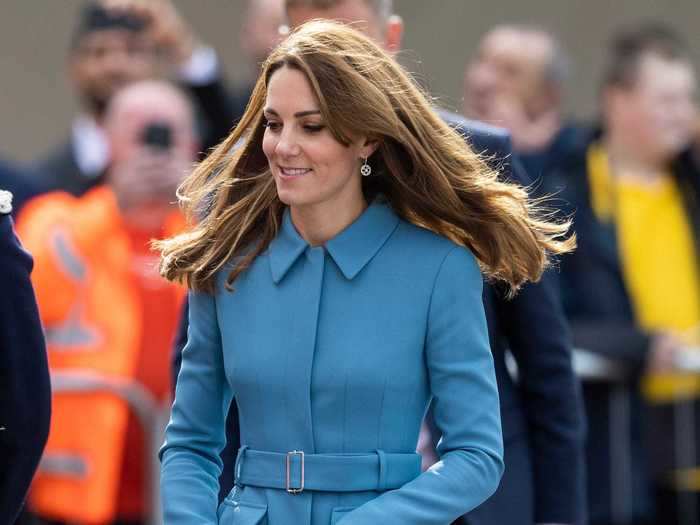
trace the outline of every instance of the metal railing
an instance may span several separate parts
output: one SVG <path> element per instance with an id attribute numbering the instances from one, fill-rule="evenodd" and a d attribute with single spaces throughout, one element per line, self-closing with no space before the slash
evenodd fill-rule
<path id="1" fill-rule="evenodd" d="M 573 354 L 573 368 L 578 377 L 584 382 L 602 382 L 609 385 L 610 391 L 608 399 L 609 426 L 608 442 L 611 458 L 609 472 L 611 507 L 611 517 L 615 525 L 628 525 L 633 517 L 632 485 L 633 483 L 631 439 L 631 397 L 630 374 L 624 365 L 583 349 L 576 349 Z"/>
<path id="2" fill-rule="evenodd" d="M 632 460 L 630 442 L 631 402 L 632 388 L 637 388 L 630 384 L 630 374 L 624 365 L 582 349 L 575 349 L 573 356 L 573 369 L 582 381 L 601 382 L 608 383 L 611 390 L 609 400 L 610 428 L 609 442 L 611 451 L 610 473 L 611 489 L 611 509 L 613 521 L 616 525 L 626 525 L 632 522 Z M 697 466 L 696 426 L 695 417 L 695 399 L 682 399 L 675 402 L 673 408 L 674 461 L 677 468 L 688 468 Z M 676 502 L 679 525 L 698 525 L 698 495 L 690 491 L 677 491 Z M 689 350 L 678 355 L 675 366 L 679 372 L 700 373 L 700 352 Z"/>
<path id="3" fill-rule="evenodd" d="M 608 401 L 608 408 L 610 416 L 610 428 L 608 439 L 611 452 L 611 457 L 609 474 L 611 490 L 611 516 L 615 525 L 626 525 L 631 523 L 632 509 L 632 459 L 630 443 L 630 431 L 631 393 L 628 381 L 629 373 L 624 365 L 583 349 L 575 349 L 572 356 L 572 367 L 582 382 L 602 382 L 610 385 L 611 391 Z M 517 381 L 518 373 L 516 361 L 511 354 L 506 353 L 506 366 L 511 376 Z"/>
<path id="4" fill-rule="evenodd" d="M 573 369 L 583 382 L 604 382 L 609 384 L 611 391 L 609 399 L 610 427 L 609 443 L 613 460 L 610 464 L 611 498 L 612 517 L 616 525 L 625 525 L 630 523 L 632 512 L 632 458 L 630 444 L 631 388 L 628 369 L 622 364 L 582 349 L 575 349 L 573 356 Z M 149 459 L 145 464 L 146 497 L 150 508 L 146 523 L 150 525 L 162 525 L 162 519 L 159 492 L 159 476 L 160 468 L 157 452 L 162 442 L 164 429 L 167 422 L 169 407 L 161 404 L 140 384 L 134 381 L 105 375 L 86 370 L 55 372 L 51 374 L 52 389 L 54 393 L 109 393 L 125 401 L 138 420 L 145 433 Z M 680 403 L 674 412 L 676 462 L 680 465 L 696 465 L 695 420 L 694 408 L 690 402 Z M 693 494 L 681 494 L 678 499 L 678 512 L 681 525 L 695 525 L 698 508 L 697 496 Z M 684 356 L 677 363 L 679 368 L 688 372 L 700 373 L 700 359 Z M 511 374 L 517 377 L 517 366 L 511 356 L 506 360 Z M 80 466 L 62 460 L 62 469 L 67 473 Z M 44 457 L 41 463 L 46 466 L 51 463 L 51 457 Z"/>

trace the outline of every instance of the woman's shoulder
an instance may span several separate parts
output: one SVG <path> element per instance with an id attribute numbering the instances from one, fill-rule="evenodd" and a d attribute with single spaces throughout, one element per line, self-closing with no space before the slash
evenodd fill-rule
<path id="1" fill-rule="evenodd" d="M 457 243 L 442 235 L 404 220 L 400 219 L 396 232 L 396 249 L 401 252 L 406 260 L 412 260 L 427 263 L 436 268 L 442 268 L 447 261 L 451 267 L 454 260 L 458 265 L 462 264 L 470 268 L 478 268 L 477 260 L 470 249 Z"/>

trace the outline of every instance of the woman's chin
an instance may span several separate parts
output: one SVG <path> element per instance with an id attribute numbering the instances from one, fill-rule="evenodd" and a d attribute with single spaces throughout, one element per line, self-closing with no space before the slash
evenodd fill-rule
<path id="1" fill-rule="evenodd" d="M 281 188 L 278 186 L 277 190 L 280 201 L 284 204 L 291 207 L 302 206 L 307 203 L 308 199 L 304 199 L 300 192 L 296 191 L 291 191 L 286 188 Z"/>

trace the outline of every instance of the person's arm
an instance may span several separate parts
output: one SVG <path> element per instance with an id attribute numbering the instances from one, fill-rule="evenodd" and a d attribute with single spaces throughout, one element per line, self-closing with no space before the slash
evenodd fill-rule
<path id="1" fill-rule="evenodd" d="M 189 303 L 186 297 L 182 306 L 181 316 L 173 343 L 171 359 L 171 376 L 172 394 L 174 398 L 177 379 L 180 371 L 182 360 L 182 352 L 187 342 L 187 335 L 189 323 Z"/>
<path id="2" fill-rule="evenodd" d="M 555 277 L 550 271 L 546 272 L 540 282 L 527 284 L 512 300 L 498 299 L 497 304 L 502 330 L 508 341 L 510 350 L 518 366 L 518 388 L 521 395 L 523 412 L 527 421 L 533 468 L 536 523 L 582 523 L 585 506 L 584 450 L 585 420 L 580 394 L 580 386 L 572 368 L 572 346 L 570 333 L 560 303 Z"/>
<path id="3" fill-rule="evenodd" d="M 51 394 L 45 345 L 34 294 L 30 280 L 32 261 L 28 253 L 22 249 L 12 230 L 11 219 L 6 215 L 0 215 L 0 386 L 0 476 L 0 524 L 12 524 L 19 512 L 48 437 L 51 405 Z"/>
<path id="4" fill-rule="evenodd" d="M 593 255 L 588 244 L 583 242 L 575 252 L 562 257 L 559 272 L 556 276 L 559 284 L 565 314 L 570 324 L 574 348 L 581 349 L 600 356 L 624 367 L 631 376 L 636 376 L 643 371 L 654 344 L 653 335 L 637 326 L 631 314 L 629 302 L 617 271 L 609 263 L 601 262 L 599 255 Z M 574 218 L 574 227 L 579 234 L 591 236 L 589 221 L 586 216 L 591 211 L 578 206 Z"/>
<path id="5" fill-rule="evenodd" d="M 571 324 L 574 346 L 594 353 L 618 362 L 624 363 L 629 366 L 630 372 L 641 371 L 646 364 L 653 340 L 652 335 L 642 330 L 632 322 L 623 320 L 572 318 Z"/>
<path id="6" fill-rule="evenodd" d="M 539 283 L 527 283 L 512 300 L 506 300 L 502 294 L 496 303 L 503 333 L 508 341 L 510 350 L 518 366 L 518 385 L 530 437 L 532 462 L 534 471 L 535 523 L 580 523 L 585 514 L 585 475 L 584 460 L 585 418 L 580 393 L 580 386 L 572 367 L 572 338 L 562 307 L 555 270 L 548 270 Z M 530 177 L 525 171 L 517 155 L 511 155 L 502 177 L 526 187 L 533 188 Z"/>
<path id="7" fill-rule="evenodd" d="M 440 460 L 417 478 L 398 489 L 387 492 L 352 511 L 338 522 L 343 525 L 375 525 L 379 523 L 399 523 L 407 525 L 446 525 L 486 500 L 497 489 L 503 470 L 503 452 L 498 395 L 482 300 L 482 277 L 475 259 L 465 248 L 454 248 L 445 257 L 435 281 L 428 316 L 425 356 L 433 398 L 434 421 L 442 437 L 437 448 Z"/>
<path id="8" fill-rule="evenodd" d="M 159 454 L 161 461 L 161 493 L 164 521 L 167 525 L 216 524 L 219 486 L 219 478 L 222 468 L 220 453 L 225 444 L 225 419 L 232 397 L 224 372 L 222 347 L 214 297 L 203 293 L 191 293 L 189 297 L 189 324 L 188 339 L 182 354 L 182 362 L 177 381 L 176 392 L 170 421 L 166 430 L 165 442 Z"/>
<path id="9" fill-rule="evenodd" d="M 237 404 L 232 400 L 226 420 L 226 445 L 220 454 L 223 464 L 223 469 L 219 479 L 219 503 L 223 500 L 233 487 L 235 479 L 234 471 L 235 463 L 240 445 L 240 434 Z M 187 342 L 187 336 L 189 323 L 188 318 L 189 307 L 187 299 L 183 305 L 182 314 L 173 346 L 173 351 L 171 365 L 172 375 L 173 397 L 182 361 L 182 352 Z"/>

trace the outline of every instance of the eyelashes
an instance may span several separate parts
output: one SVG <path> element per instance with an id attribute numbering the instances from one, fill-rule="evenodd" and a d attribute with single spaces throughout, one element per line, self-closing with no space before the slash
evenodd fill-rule
<path id="1" fill-rule="evenodd" d="M 263 126 L 271 131 L 277 131 L 281 128 L 281 124 L 277 122 L 271 122 L 267 120 L 263 121 Z"/>
<path id="2" fill-rule="evenodd" d="M 326 127 L 322 125 L 312 125 L 308 124 L 303 126 L 304 130 L 311 133 L 317 133 L 321 131 Z"/>
<path id="3" fill-rule="evenodd" d="M 315 134 L 320 132 L 325 129 L 326 126 L 321 124 L 305 124 L 301 127 L 305 132 L 311 134 Z M 270 121 L 265 119 L 262 125 L 273 133 L 278 132 L 282 129 L 282 123 L 275 121 Z"/>

